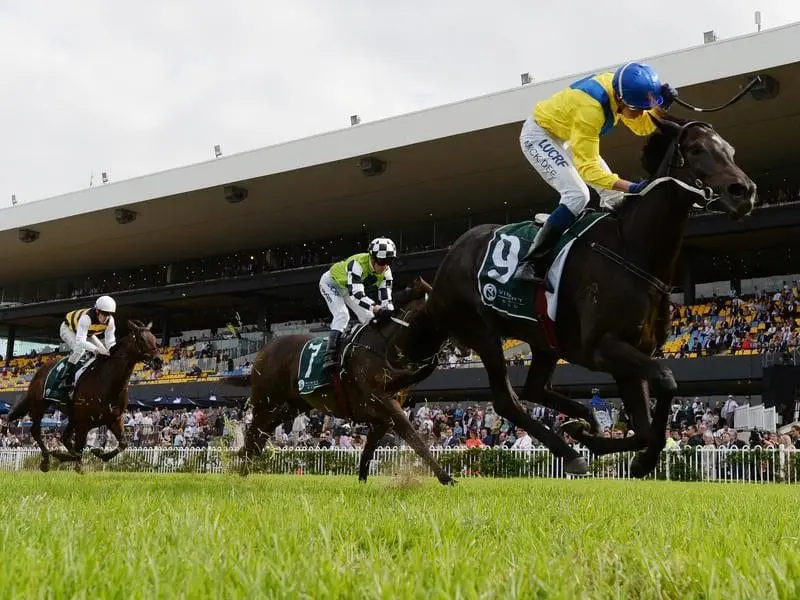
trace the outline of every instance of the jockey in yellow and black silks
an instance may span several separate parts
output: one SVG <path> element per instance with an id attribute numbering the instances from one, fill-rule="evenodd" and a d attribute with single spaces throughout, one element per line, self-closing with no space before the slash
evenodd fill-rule
<path id="1" fill-rule="evenodd" d="M 592 186 L 599 193 L 602 206 L 610 207 L 626 193 L 639 193 L 647 186 L 646 180 L 635 183 L 623 179 L 611 171 L 600 155 L 600 138 L 620 122 L 637 135 L 646 136 L 656 131 L 650 115 L 663 115 L 678 95 L 670 84 L 662 84 L 657 73 L 647 64 L 631 62 L 620 66 L 616 71 L 589 76 L 574 83 L 537 104 L 522 127 L 520 142 L 523 153 L 542 178 L 561 195 L 560 202 L 538 234 L 529 255 L 524 258 L 517 277 L 521 279 L 540 280 L 544 275 L 537 260 L 547 255 L 558 239 L 586 206 L 590 198 L 588 186 Z"/>
<path id="2" fill-rule="evenodd" d="M 109 296 L 101 296 L 96 301 L 93 308 L 76 310 L 67 314 L 60 328 L 60 336 L 71 352 L 65 369 L 58 387 L 63 391 L 68 391 L 73 385 L 78 363 L 86 351 L 95 354 L 109 355 L 110 350 L 116 344 L 114 314 L 116 310 L 116 302 Z M 102 342 L 97 337 L 102 334 L 104 338 Z"/>

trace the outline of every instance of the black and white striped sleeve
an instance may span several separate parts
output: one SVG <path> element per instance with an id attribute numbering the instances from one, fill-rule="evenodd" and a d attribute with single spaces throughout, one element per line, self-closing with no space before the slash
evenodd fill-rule
<path id="1" fill-rule="evenodd" d="M 378 289 L 378 296 L 381 307 L 393 310 L 392 296 L 393 276 L 390 268 L 387 268 L 384 274 L 384 278 Z"/>
<path id="2" fill-rule="evenodd" d="M 373 300 L 365 294 L 365 288 L 363 282 L 363 273 L 362 268 L 359 262 L 355 260 L 351 260 L 347 266 L 347 289 L 351 298 L 356 301 L 358 305 L 366 310 L 370 310 L 374 304 Z"/>

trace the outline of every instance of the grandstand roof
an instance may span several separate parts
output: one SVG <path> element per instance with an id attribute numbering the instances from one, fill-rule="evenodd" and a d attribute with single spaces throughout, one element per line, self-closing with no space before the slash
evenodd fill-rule
<path id="1" fill-rule="evenodd" d="M 545 82 L 197 164 L 7 208 L 0 209 L 1 280 L 8 283 L 139 264 L 164 263 L 182 258 L 328 235 L 378 223 L 395 224 L 429 215 L 435 218 L 467 210 L 491 210 L 504 204 L 529 205 L 533 198 L 547 199 L 549 192 L 526 163 L 518 147 L 518 128 L 533 104 L 584 73 Z M 728 100 L 746 81 L 744 75 L 766 71 L 781 82 L 780 96 L 760 104 L 749 98 L 712 118 L 715 125 L 736 147 L 740 162 L 752 171 L 798 160 L 800 150 L 794 136 L 800 122 L 796 99 L 800 94 L 800 23 L 646 59 L 692 103 L 712 106 Z M 604 156 L 623 174 L 636 169 L 639 141 L 619 130 L 604 141 Z M 388 162 L 386 173 L 376 177 L 363 177 L 354 158 L 373 154 Z M 249 189 L 249 198 L 236 205 L 223 201 L 223 185 L 239 184 Z M 136 222 L 117 226 L 112 211 L 119 206 L 138 211 Z M 23 244 L 17 240 L 17 228 L 32 227 L 42 235 L 35 243 Z"/>

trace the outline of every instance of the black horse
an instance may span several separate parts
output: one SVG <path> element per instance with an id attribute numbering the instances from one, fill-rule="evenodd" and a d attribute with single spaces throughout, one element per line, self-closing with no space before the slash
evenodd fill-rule
<path id="1" fill-rule="evenodd" d="M 505 316 L 482 304 L 478 282 L 479 269 L 497 225 L 481 225 L 468 230 L 451 247 L 439 267 L 425 312 L 413 325 L 409 356 L 428 354 L 448 336 L 478 352 L 486 369 L 496 411 L 542 441 L 555 455 L 564 458 L 567 473 L 586 473 L 586 462 L 560 436 L 532 418 L 524 409 L 509 381 L 502 346 L 502 337 L 524 340 L 532 346 L 532 360 L 521 397 L 574 417 L 563 429 L 596 454 L 645 449 L 630 465 L 633 476 L 644 476 L 654 468 L 664 444 L 669 407 L 677 386 L 671 370 L 652 358 L 653 352 L 663 345 L 668 333 L 670 284 L 673 279 L 687 221 L 692 205 L 722 210 L 737 220 L 752 212 L 757 187 L 735 163 L 733 148 L 708 124 L 669 118 L 656 121 L 658 129 L 646 142 L 641 163 L 654 181 L 641 196 L 628 196 L 616 212 L 596 222 L 584 235 L 576 240 L 563 267 L 556 320 L 551 333 L 556 340 L 543 340 L 542 323 Z M 559 357 L 594 370 L 609 372 L 614 377 L 627 412 L 631 417 L 635 436 L 624 439 L 608 439 L 597 435 L 597 424 L 589 407 L 555 392 L 549 384 Z M 648 403 L 648 380 L 653 381 L 657 403 L 651 427 Z"/>

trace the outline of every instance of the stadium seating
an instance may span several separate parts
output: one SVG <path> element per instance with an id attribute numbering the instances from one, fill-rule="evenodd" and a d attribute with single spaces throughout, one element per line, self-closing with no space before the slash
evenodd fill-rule
<path id="1" fill-rule="evenodd" d="M 695 358 L 716 355 L 742 355 L 757 354 L 768 350 L 779 351 L 797 347 L 800 339 L 800 290 L 795 282 L 774 293 L 763 292 L 747 298 L 716 297 L 691 305 L 673 305 L 670 335 L 663 348 L 663 356 L 671 358 Z M 192 338 L 188 340 L 170 340 L 179 344 L 161 350 L 166 366 L 162 372 L 154 373 L 140 364 L 136 366 L 132 378 L 133 383 L 139 385 L 171 383 L 175 384 L 218 379 L 229 367 L 227 359 L 220 360 L 202 349 L 205 341 Z M 24 390 L 38 367 L 45 362 L 64 354 L 16 357 L 0 372 L 0 391 Z M 324 324 L 294 321 L 272 326 L 272 335 L 304 333 L 317 329 Z M 506 340 L 502 346 L 508 358 L 528 348 L 518 340 Z M 234 372 L 242 366 L 237 363 Z"/>

